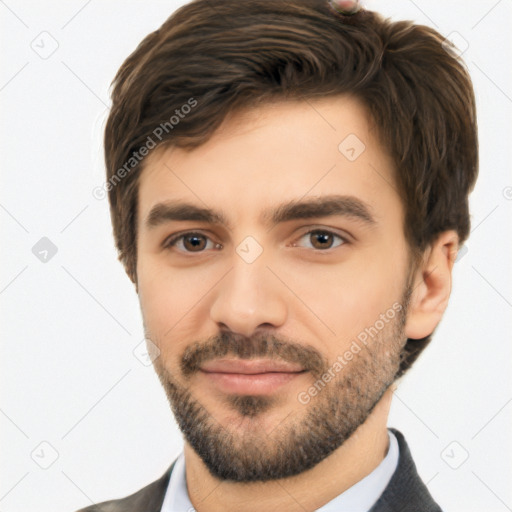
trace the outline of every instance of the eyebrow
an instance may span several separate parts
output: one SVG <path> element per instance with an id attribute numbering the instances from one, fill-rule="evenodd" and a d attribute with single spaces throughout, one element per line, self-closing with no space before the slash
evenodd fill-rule
<path id="1" fill-rule="evenodd" d="M 376 224 L 376 220 L 371 213 L 372 208 L 365 202 L 353 196 L 333 195 L 329 195 L 303 200 L 293 200 L 272 208 L 263 212 L 261 220 L 264 224 L 274 226 L 278 224 L 294 220 L 317 218 L 322 217 L 341 216 L 348 217 L 360 221 L 369 226 Z M 156 204 L 149 213 L 144 224 L 149 230 L 171 221 L 194 221 L 223 226 L 232 231 L 233 226 L 222 212 L 178 201 L 169 201 Z"/>

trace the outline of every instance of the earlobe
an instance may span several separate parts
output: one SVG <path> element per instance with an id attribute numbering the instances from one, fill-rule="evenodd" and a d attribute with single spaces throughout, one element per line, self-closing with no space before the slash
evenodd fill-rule
<path id="1" fill-rule="evenodd" d="M 448 304 L 451 291 L 451 273 L 458 249 L 458 234 L 451 229 L 440 234 L 426 252 L 423 264 L 417 269 L 412 286 L 412 291 L 405 328 L 405 333 L 408 338 L 415 339 L 421 339 L 431 334 L 439 323 Z"/>

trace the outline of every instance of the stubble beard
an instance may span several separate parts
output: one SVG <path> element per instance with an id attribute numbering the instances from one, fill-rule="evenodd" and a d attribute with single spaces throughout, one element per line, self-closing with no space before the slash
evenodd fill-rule
<path id="1" fill-rule="evenodd" d="M 221 423 L 185 385 L 175 378 L 163 365 L 160 357 L 153 364 L 166 394 L 179 427 L 188 443 L 202 460 L 213 477 L 238 482 L 268 481 L 297 475 L 315 466 L 339 448 L 368 417 L 385 392 L 394 381 L 399 368 L 406 339 L 404 328 L 411 288 L 408 284 L 401 300 L 402 308 L 391 321 L 356 354 L 352 360 L 305 405 L 301 405 L 285 418 L 268 434 L 263 429 L 238 429 Z M 321 376 L 331 367 L 323 356 L 312 348 L 284 342 L 273 336 L 259 336 L 247 340 L 225 332 L 217 339 L 188 347 L 181 360 L 182 381 L 189 382 L 202 362 L 227 355 L 243 358 L 259 357 L 280 358 L 293 362 L 300 362 L 315 376 Z M 275 395 L 226 395 L 223 406 L 234 412 L 247 424 L 255 422 L 275 406 L 277 400 Z"/>

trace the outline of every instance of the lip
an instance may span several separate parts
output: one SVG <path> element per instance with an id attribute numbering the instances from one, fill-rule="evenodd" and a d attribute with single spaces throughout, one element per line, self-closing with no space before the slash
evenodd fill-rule
<path id="1" fill-rule="evenodd" d="M 283 362 L 268 360 L 217 360 L 204 364 L 199 371 L 210 383 L 225 393 L 231 393 L 257 395 L 269 394 L 276 391 L 305 372 L 303 368 L 298 365 Z"/>
<path id="2" fill-rule="evenodd" d="M 245 374 L 247 375 L 273 372 L 286 373 L 293 373 L 300 372 L 304 370 L 300 365 L 279 361 L 267 359 L 248 360 L 232 359 L 220 359 L 208 362 L 201 366 L 201 370 L 208 372 Z"/>

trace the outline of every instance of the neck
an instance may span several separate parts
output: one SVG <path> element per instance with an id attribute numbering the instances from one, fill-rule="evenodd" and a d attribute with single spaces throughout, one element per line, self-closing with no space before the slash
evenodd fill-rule
<path id="1" fill-rule="evenodd" d="M 326 504 L 371 473 L 380 463 L 386 455 L 389 443 L 386 425 L 393 392 L 395 388 L 391 386 L 377 404 L 365 422 L 333 453 L 313 468 L 293 477 L 265 482 L 242 483 L 219 480 L 212 476 L 196 452 L 186 442 L 184 449 L 187 487 L 190 500 L 197 512 L 233 512 L 242 510 L 246 512 L 258 512 L 265 509 L 294 511 L 315 510 Z"/>

